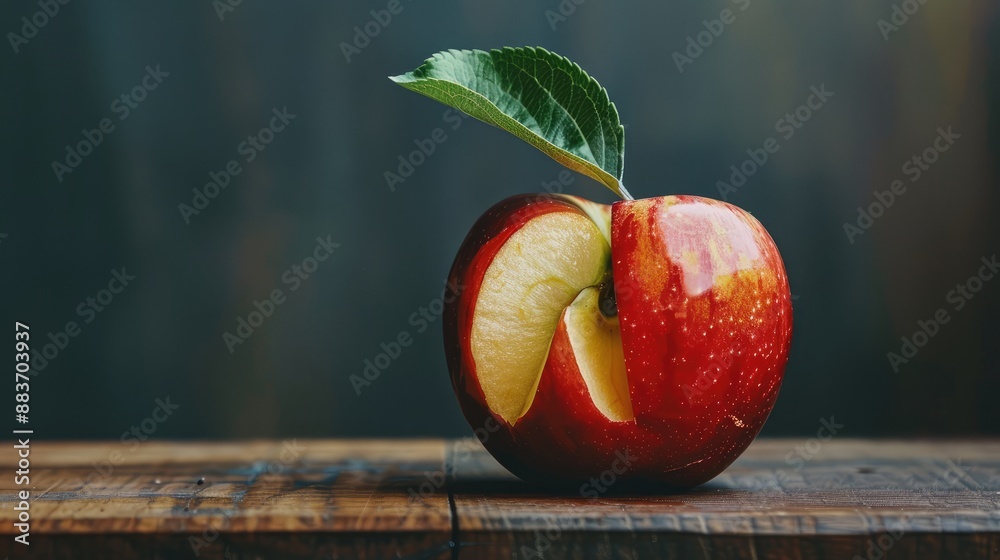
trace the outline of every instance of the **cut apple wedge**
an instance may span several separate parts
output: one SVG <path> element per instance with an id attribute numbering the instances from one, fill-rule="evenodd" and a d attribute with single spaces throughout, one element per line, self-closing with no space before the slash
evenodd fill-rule
<path id="1" fill-rule="evenodd" d="M 500 247 L 486 271 L 479 289 L 471 332 L 471 350 L 486 403 L 493 412 L 512 425 L 530 408 L 547 357 L 553 335 L 564 312 L 584 290 L 605 281 L 610 269 L 610 247 L 604 234 L 589 216 L 567 206 L 565 211 L 546 213 L 529 219 Z M 584 309 L 571 314 L 576 332 L 581 333 L 588 328 Z M 613 354 L 598 344 L 599 348 L 583 370 L 593 371 L 589 363 L 609 357 Z M 600 376 L 594 374 L 589 382 L 601 396 L 607 393 L 604 382 L 596 381 Z M 579 342 L 589 348 L 595 341 Z"/>

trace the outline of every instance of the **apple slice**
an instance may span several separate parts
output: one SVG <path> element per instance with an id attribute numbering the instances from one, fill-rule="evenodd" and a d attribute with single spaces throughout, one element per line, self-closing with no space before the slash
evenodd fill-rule
<path id="1" fill-rule="evenodd" d="M 565 308 L 571 304 L 585 288 L 598 285 L 608 277 L 610 266 L 610 247 L 602 231 L 586 214 L 567 205 L 567 211 L 550 212 L 533 217 L 512 234 L 497 252 L 484 275 L 475 304 L 471 332 L 471 350 L 479 383 L 489 409 L 509 423 L 513 424 L 530 408 L 553 336 Z M 609 355 L 605 350 L 597 355 Z"/>

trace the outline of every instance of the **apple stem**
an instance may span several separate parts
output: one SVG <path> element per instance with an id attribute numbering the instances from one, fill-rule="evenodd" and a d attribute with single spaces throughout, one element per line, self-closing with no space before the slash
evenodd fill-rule
<path id="1" fill-rule="evenodd" d="M 619 181 L 618 184 L 618 192 L 622 199 L 628 201 L 633 201 L 634 199 L 630 193 L 625 189 L 624 184 Z"/>

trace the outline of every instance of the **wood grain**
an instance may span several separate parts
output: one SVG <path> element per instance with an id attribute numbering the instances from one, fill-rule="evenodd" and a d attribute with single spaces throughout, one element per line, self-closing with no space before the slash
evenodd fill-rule
<path id="1" fill-rule="evenodd" d="M 31 557 L 60 558 L 455 558 L 823 558 L 1000 558 L 1000 441 L 924 442 L 789 439 L 756 441 L 736 463 L 709 484 L 683 493 L 619 492 L 612 481 L 596 497 L 526 485 L 509 475 L 475 440 L 302 440 L 213 443 L 148 441 L 134 447 L 116 442 L 32 442 Z M 26 558 L 23 546 L 13 544 L 16 491 L 12 475 L 0 477 L 0 554 Z M 0 463 L 14 471 L 16 456 L 9 442 L 0 451 Z"/>
<path id="2" fill-rule="evenodd" d="M 824 442 L 804 440 L 759 440 L 721 476 L 700 488 L 671 495 L 615 493 L 614 481 L 596 498 L 576 492 L 551 493 L 547 489 L 527 486 L 512 477 L 486 453 L 461 442 L 451 444 L 448 461 L 454 465 L 451 481 L 462 549 L 487 548 L 499 557 L 590 558 L 869 558 L 991 558 L 1000 558 L 1000 442 L 918 442 L 841 440 Z"/>
<path id="3" fill-rule="evenodd" d="M 91 547 L 115 552 L 114 557 L 152 558 L 158 550 L 174 551 L 164 557 L 236 558 L 239 550 L 281 550 L 284 557 L 311 557 L 315 549 L 327 549 L 349 557 L 378 558 L 391 556 L 448 555 L 452 528 L 447 492 L 442 490 L 419 497 L 420 484 L 426 480 L 425 473 L 441 472 L 445 447 L 442 441 L 325 441 L 291 440 L 283 442 L 214 443 L 146 442 L 134 449 L 119 443 L 34 443 L 32 449 L 32 553 L 47 549 L 45 557 L 58 557 L 61 551 L 82 550 L 71 543 L 91 543 Z M 0 501 L 13 502 L 16 489 L 12 477 L 0 477 Z M 9 505 L 0 512 L 0 533 L 13 534 L 14 511 Z M 3 539 L 0 552 L 18 551 L 9 538 Z M 3 464 L 15 465 L 14 454 L 4 451 Z"/>

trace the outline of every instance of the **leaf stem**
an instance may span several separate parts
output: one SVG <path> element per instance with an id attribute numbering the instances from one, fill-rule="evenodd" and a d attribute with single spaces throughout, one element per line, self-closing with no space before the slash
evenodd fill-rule
<path id="1" fill-rule="evenodd" d="M 633 201 L 635 200 L 631 194 L 627 191 L 623 183 L 619 182 L 618 187 L 619 192 L 622 199 L 628 201 Z"/>

